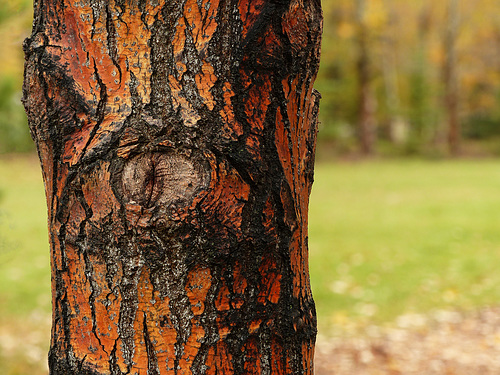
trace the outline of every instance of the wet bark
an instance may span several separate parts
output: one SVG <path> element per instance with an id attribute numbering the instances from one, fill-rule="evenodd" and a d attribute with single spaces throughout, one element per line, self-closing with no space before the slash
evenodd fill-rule
<path id="1" fill-rule="evenodd" d="M 308 273 L 307 224 L 308 200 L 312 183 L 319 94 L 312 88 L 319 64 L 321 17 L 320 0 L 80 0 L 36 0 L 33 33 L 24 44 L 26 54 L 24 100 L 32 135 L 37 145 L 46 191 L 51 249 L 53 325 L 49 362 L 50 374 L 312 374 L 316 320 Z"/>

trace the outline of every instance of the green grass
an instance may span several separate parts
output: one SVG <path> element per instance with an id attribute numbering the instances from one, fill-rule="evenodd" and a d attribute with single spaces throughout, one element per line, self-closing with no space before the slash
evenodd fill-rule
<path id="1" fill-rule="evenodd" d="M 500 164 L 498 160 L 467 160 L 445 161 L 386 160 L 356 163 L 318 164 L 316 170 L 316 181 L 312 193 L 310 211 L 310 266 L 312 282 L 321 328 L 339 328 L 343 325 L 385 324 L 404 313 L 427 312 L 438 309 L 458 309 L 465 310 L 500 302 Z"/>
<path id="2" fill-rule="evenodd" d="M 338 332 L 347 327 L 363 328 L 368 324 L 390 324 L 399 315 L 413 312 L 424 313 L 439 309 L 454 309 L 467 310 L 500 303 L 500 181 L 500 161 L 486 160 L 426 161 L 422 160 L 379 160 L 362 162 L 319 163 L 316 168 L 316 180 L 311 197 L 309 238 L 311 254 L 310 266 L 312 283 L 322 332 Z M 45 351 L 49 338 L 47 319 L 50 315 L 50 279 L 45 200 L 39 165 L 35 157 L 4 157 L 0 161 L 0 336 L 36 327 L 43 327 L 43 337 L 37 337 L 32 346 L 43 352 L 41 361 L 45 363 Z M 0 372 L 7 374 L 37 373 L 22 352 L 2 356 L 0 344 Z M 27 364 L 13 371 L 23 361 Z"/>
<path id="3" fill-rule="evenodd" d="M 0 317 L 11 315 L 26 315 L 37 309 L 50 312 L 50 270 L 46 216 L 46 208 L 43 185 L 38 161 L 33 157 L 1 157 L 0 162 Z"/>
<path id="4" fill-rule="evenodd" d="M 44 192 L 39 164 L 36 157 L 10 157 L 2 156 L 0 160 L 0 373 L 8 375 L 37 375 L 46 374 L 47 353 L 50 337 L 50 271 L 49 253 Z"/>

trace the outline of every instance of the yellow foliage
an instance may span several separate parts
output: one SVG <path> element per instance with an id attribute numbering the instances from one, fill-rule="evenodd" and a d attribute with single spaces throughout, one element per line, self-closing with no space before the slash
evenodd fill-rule
<path id="1" fill-rule="evenodd" d="M 9 19 L 0 26 L 0 59 L 1 63 L 0 68 L 0 76 L 4 76 L 7 75 L 22 78 L 24 56 L 23 56 L 22 45 L 23 41 L 29 34 L 30 18 L 31 10 L 20 13 Z"/>
<path id="2" fill-rule="evenodd" d="M 382 0 L 370 0 L 366 2 L 366 8 L 364 14 L 363 20 L 370 29 L 374 31 L 379 31 L 387 24 L 388 20 L 388 16 L 386 8 Z"/>
<path id="3" fill-rule="evenodd" d="M 345 22 L 341 22 L 338 27 L 337 30 L 338 35 L 343 39 L 347 39 L 351 38 L 355 35 L 356 31 L 356 27 L 353 23 Z"/>

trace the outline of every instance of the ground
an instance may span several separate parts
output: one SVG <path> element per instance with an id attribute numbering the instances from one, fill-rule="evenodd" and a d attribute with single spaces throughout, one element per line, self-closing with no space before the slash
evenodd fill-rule
<path id="1" fill-rule="evenodd" d="M 500 373 L 500 308 L 487 308 L 475 313 L 463 313 L 447 311 L 440 311 L 428 316 L 415 314 L 398 317 L 395 328 L 368 327 L 364 335 L 355 337 L 329 338 L 322 336 L 318 338 L 316 354 L 316 375 L 383 375 L 435 375 L 484 375 Z"/>

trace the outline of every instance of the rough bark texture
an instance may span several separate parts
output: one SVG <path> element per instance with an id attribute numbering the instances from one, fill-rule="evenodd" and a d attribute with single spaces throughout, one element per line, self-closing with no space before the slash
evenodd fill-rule
<path id="1" fill-rule="evenodd" d="M 52 266 L 53 324 L 49 358 L 50 374 L 312 374 L 316 321 L 308 274 L 307 225 L 308 199 L 312 183 L 319 94 L 312 89 L 319 62 L 321 17 L 320 0 L 37 0 L 32 36 L 25 41 L 26 59 L 24 101 L 41 162 L 47 197 Z"/>

